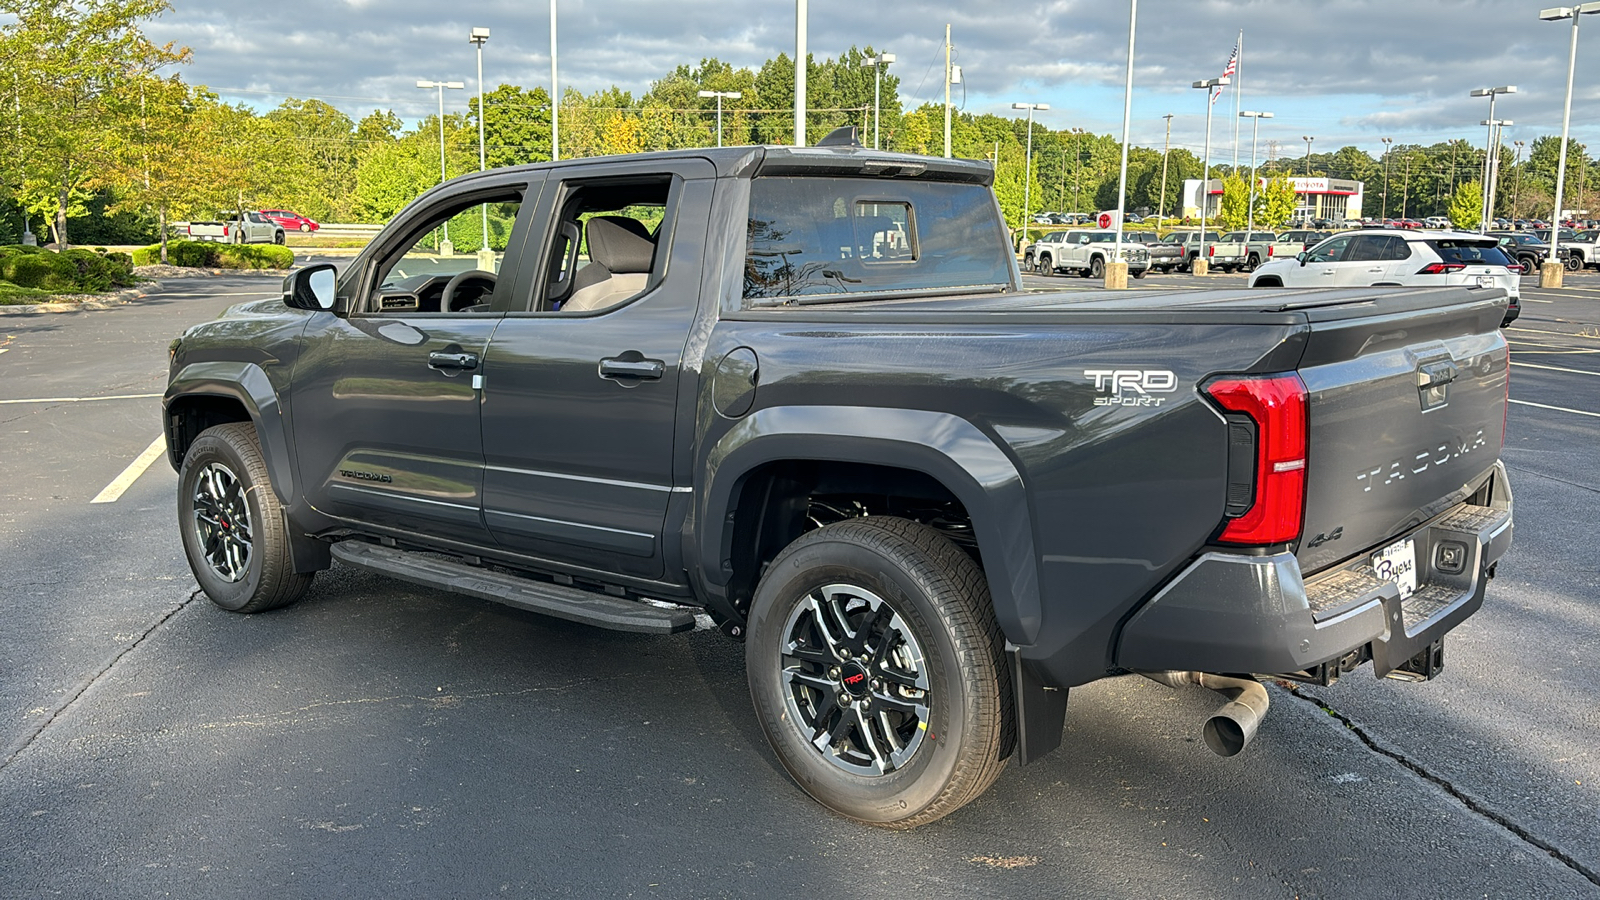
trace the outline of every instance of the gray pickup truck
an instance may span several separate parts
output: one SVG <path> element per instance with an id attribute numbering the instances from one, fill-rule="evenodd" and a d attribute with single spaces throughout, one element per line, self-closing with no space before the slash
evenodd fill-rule
<path id="1" fill-rule="evenodd" d="M 1406 681 L 1439 674 L 1445 635 L 1478 610 L 1512 533 L 1512 497 L 1500 454 L 1509 370 L 1502 291 L 1463 288 L 1025 293 L 985 163 L 877 152 L 833 136 L 822 146 L 707 149 L 550 163 L 470 174 L 430 190 L 400 213 L 344 270 L 312 265 L 285 278 L 283 297 L 244 304 L 174 340 L 163 411 L 182 542 L 198 584 L 221 609 L 250 614 L 293 603 L 332 562 L 598 627 L 662 634 L 693 629 L 700 614 L 741 642 L 757 721 L 796 783 L 825 806 L 863 823 L 907 828 L 948 814 L 980 795 L 1013 759 L 1027 764 L 1060 745 L 1069 689 L 1129 673 L 1215 689 L 1229 699 L 1201 728 L 1209 747 L 1227 756 L 1242 751 L 1268 707 L 1258 675 L 1329 684 L 1359 668 Z M 431 250 L 440 223 L 481 204 L 515 225 L 494 264 Z"/>

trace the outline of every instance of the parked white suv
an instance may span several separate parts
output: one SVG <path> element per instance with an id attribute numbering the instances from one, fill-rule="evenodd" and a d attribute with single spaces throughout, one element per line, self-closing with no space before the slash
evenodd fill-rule
<path id="1" fill-rule="evenodd" d="M 1497 239 L 1471 233 L 1428 231 L 1355 231 L 1334 235 L 1292 258 L 1275 259 L 1259 267 L 1247 281 L 1251 288 L 1296 288 L 1382 286 L 1433 286 L 1456 285 L 1503 289 L 1510 295 L 1510 304 L 1503 325 L 1515 319 L 1520 311 L 1520 276 L 1523 269 L 1502 250 Z"/>

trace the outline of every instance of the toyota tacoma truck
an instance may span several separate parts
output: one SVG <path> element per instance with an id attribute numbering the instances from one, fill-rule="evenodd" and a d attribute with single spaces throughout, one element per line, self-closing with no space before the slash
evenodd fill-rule
<path id="1" fill-rule="evenodd" d="M 1163 240 L 1182 249 L 1183 271 L 1192 271 L 1194 261 L 1204 252 L 1210 270 L 1221 272 L 1232 272 L 1243 268 L 1247 259 L 1246 246 L 1241 242 L 1229 242 L 1217 233 L 1208 230 L 1205 234 L 1204 247 L 1202 252 L 1201 232 L 1197 231 L 1181 231 L 1170 234 Z"/>
<path id="2" fill-rule="evenodd" d="M 282 225 L 257 212 L 245 212 L 242 218 L 235 216 L 229 218 L 210 221 L 193 221 L 186 224 L 185 233 L 190 240 L 239 244 L 254 243 L 285 244 L 285 233 Z"/>
<path id="3" fill-rule="evenodd" d="M 198 584 L 219 608 L 252 614 L 293 603 L 332 562 L 598 627 L 666 635 L 695 628 L 699 614 L 742 643 L 754 713 L 780 762 L 818 802 L 857 821 L 902 829 L 943 817 L 982 794 L 1012 759 L 1026 764 L 1059 747 L 1070 689 L 1123 674 L 1215 689 L 1229 700 L 1200 728 L 1209 747 L 1227 756 L 1244 750 L 1268 706 L 1260 676 L 1328 684 L 1360 668 L 1395 679 L 1427 680 L 1441 673 L 1445 636 L 1478 610 L 1512 533 L 1512 497 L 1501 453 L 1508 381 L 1504 291 L 1483 288 L 1024 292 L 987 163 L 876 152 L 837 135 L 812 148 L 740 147 L 563 161 L 470 174 L 433 188 L 407 207 L 343 270 L 313 264 L 286 277 L 282 298 L 244 304 L 174 340 L 163 412 L 183 546 Z M 431 235 L 452 217 L 480 205 L 513 224 L 503 255 L 441 257 Z"/>

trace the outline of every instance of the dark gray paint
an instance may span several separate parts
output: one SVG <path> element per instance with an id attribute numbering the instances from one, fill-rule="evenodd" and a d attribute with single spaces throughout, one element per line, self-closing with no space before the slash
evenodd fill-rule
<path id="1" fill-rule="evenodd" d="M 515 314 L 456 338 L 487 341 L 483 429 L 497 539 L 472 537 L 470 527 L 363 512 L 328 521 L 293 497 L 290 510 L 308 531 L 350 527 L 535 568 L 574 572 L 665 596 L 687 597 L 726 612 L 728 514 L 751 468 L 776 460 L 817 459 L 901 466 L 932 475 L 963 501 L 974 519 L 997 613 L 1008 639 L 1049 684 L 1079 685 L 1117 671 L 1116 648 L 1123 622 L 1204 554 L 1222 521 L 1227 453 L 1223 423 L 1197 387 L 1216 373 L 1302 371 L 1312 386 L 1312 523 L 1365 503 L 1336 559 L 1360 557 L 1473 480 L 1468 470 L 1453 485 L 1422 478 L 1375 503 L 1354 499 L 1360 488 L 1318 482 L 1321 455 L 1341 462 L 1362 439 L 1339 419 L 1356 415 L 1399 448 L 1475 424 L 1494 434 L 1503 413 L 1494 370 L 1463 380 L 1445 415 L 1404 412 L 1403 363 L 1446 354 L 1459 362 L 1495 354 L 1504 294 L 1455 288 L 1410 290 L 1017 293 L 745 310 L 739 296 L 746 175 L 772 157 L 771 170 L 829 172 L 888 155 L 743 149 L 648 155 L 628 161 L 576 161 L 458 179 L 421 197 L 385 234 L 400 235 L 431 206 L 497 181 L 591 175 L 617 167 L 693 174 L 703 157 L 720 177 L 684 179 L 668 276 L 652 294 L 620 310 L 584 319 Z M 389 237 L 354 261 L 340 282 L 341 314 L 310 319 L 306 361 L 309 403 L 285 402 L 296 436 L 316 422 L 325 431 L 307 439 L 324 469 L 374 432 L 401 436 L 432 420 L 407 407 L 333 415 L 332 386 L 349 366 L 402 366 L 403 352 L 369 338 L 378 356 L 335 359 L 323 346 L 353 328 L 347 309 Z M 1089 367 L 1172 371 L 1177 388 L 1156 407 L 1099 406 Z M 545 196 L 535 225 L 522 221 L 494 302 L 503 312 L 531 291 L 552 202 Z M 759 390 L 741 418 L 719 415 L 714 374 L 719 361 L 740 347 L 759 355 Z M 191 331 L 178 355 L 247 353 L 255 335 L 308 320 L 294 312 L 282 322 L 220 322 Z M 606 355 L 630 350 L 658 361 L 680 381 L 621 386 L 592 368 Z M 470 436 L 419 455 L 471 461 Z M 950 176 L 986 183 L 986 166 L 938 161 Z M 319 491 L 329 476 L 301 461 L 303 492 Z M 542 521 L 515 534 L 504 519 L 518 514 Z M 362 413 L 390 419 L 343 434 Z M 1210 660 L 1229 671 L 1250 667 L 1242 657 Z M 461 428 L 473 418 L 463 402 Z"/>

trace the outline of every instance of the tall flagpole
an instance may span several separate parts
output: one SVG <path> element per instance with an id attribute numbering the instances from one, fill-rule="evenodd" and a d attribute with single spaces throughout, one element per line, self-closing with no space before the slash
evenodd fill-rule
<path id="1" fill-rule="evenodd" d="M 806 117 L 808 61 L 807 38 L 807 0 L 796 0 L 796 51 L 794 129 L 794 146 L 803 147 L 807 145 L 807 124 Z"/>
<path id="2" fill-rule="evenodd" d="M 1233 144 L 1234 148 L 1233 165 L 1233 173 L 1237 176 L 1239 151 L 1240 95 L 1242 83 L 1243 49 L 1243 31 L 1241 28 L 1236 45 L 1237 53 L 1234 76 L 1234 127 Z"/>

